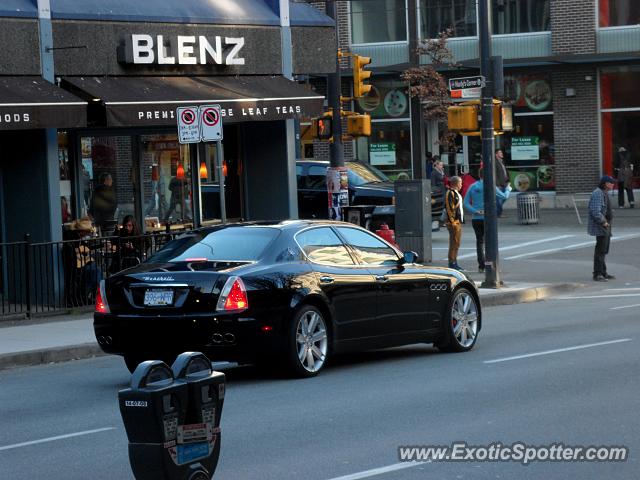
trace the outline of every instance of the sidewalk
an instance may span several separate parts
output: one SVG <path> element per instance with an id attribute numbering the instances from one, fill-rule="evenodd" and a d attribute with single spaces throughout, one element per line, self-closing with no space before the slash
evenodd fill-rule
<path id="1" fill-rule="evenodd" d="M 0 369 L 18 366 L 32 365 L 86 358 L 103 354 L 95 341 L 92 323 L 92 313 L 77 315 L 61 315 L 53 317 L 42 317 L 29 321 L 0 322 Z M 480 289 L 482 307 L 490 307 L 536 301 L 575 290 L 590 284 L 592 249 L 588 248 L 588 254 L 583 253 L 579 262 L 565 262 L 562 266 L 562 272 L 558 272 L 552 261 L 542 259 L 534 261 L 501 263 L 501 278 L 505 284 L 504 289 Z M 551 237 L 559 232 L 568 232 L 586 237 L 586 226 L 578 224 L 574 209 L 556 209 L 540 211 L 540 224 L 522 226 L 517 224 L 516 211 L 508 210 L 506 218 L 500 219 L 499 230 L 501 239 L 518 238 L 524 240 L 533 235 Z M 615 209 L 614 236 L 617 230 L 640 232 L 640 209 Z M 446 265 L 447 230 L 443 229 L 433 235 L 434 256 L 433 265 Z M 475 265 L 474 240 L 471 228 L 467 225 L 463 234 L 463 242 L 467 258 L 460 263 L 468 269 Z M 485 275 L 469 269 L 468 274 L 479 286 Z M 635 275 L 635 270 L 628 275 Z"/>

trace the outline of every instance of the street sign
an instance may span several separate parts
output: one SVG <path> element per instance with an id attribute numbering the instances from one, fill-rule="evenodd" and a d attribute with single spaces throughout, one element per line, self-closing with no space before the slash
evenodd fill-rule
<path id="1" fill-rule="evenodd" d="M 200 117 L 200 137 L 202 141 L 219 141 L 223 139 L 222 120 L 220 108 L 220 105 L 205 105 L 200 107 L 199 111 Z"/>
<path id="2" fill-rule="evenodd" d="M 451 90 L 451 98 L 458 99 L 477 99 L 481 98 L 481 88 L 469 88 L 467 89 Z"/>
<path id="3" fill-rule="evenodd" d="M 190 143 L 198 143 L 200 140 L 200 122 L 198 112 L 198 107 L 194 106 L 190 106 L 188 107 L 177 107 L 177 114 L 179 141 L 181 144 Z"/>
<path id="4" fill-rule="evenodd" d="M 474 77 L 469 77 L 457 78 L 449 79 L 449 91 L 470 89 L 477 88 L 485 88 L 485 76 L 476 76 Z"/>

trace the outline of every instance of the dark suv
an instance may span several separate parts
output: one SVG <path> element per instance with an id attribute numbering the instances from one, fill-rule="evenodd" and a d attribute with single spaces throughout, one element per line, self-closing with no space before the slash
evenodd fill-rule
<path id="1" fill-rule="evenodd" d="M 328 204 L 326 180 L 326 171 L 329 166 L 329 162 L 316 160 L 298 160 L 296 166 L 298 193 L 298 205 L 300 218 L 328 218 Z M 349 161 L 344 163 L 348 170 L 349 194 L 349 205 L 392 205 L 394 196 L 394 184 L 386 175 L 371 165 L 355 161 Z M 432 200 L 432 217 L 435 221 L 439 219 L 442 211 L 442 191 L 433 191 Z"/>
<path id="2" fill-rule="evenodd" d="M 296 166 L 299 218 L 328 218 L 328 196 L 326 182 L 326 171 L 329 166 L 329 161 L 313 160 L 297 160 Z M 349 205 L 365 205 L 388 206 L 393 205 L 394 189 L 394 184 L 386 175 L 371 165 L 355 161 L 349 161 L 344 163 L 348 170 L 349 194 Z M 205 218 L 217 218 L 219 214 L 218 186 L 213 184 L 202 185 L 203 199 L 203 211 Z M 432 216 L 435 226 L 442 212 L 442 192 L 435 190 L 432 196 Z M 381 212 L 380 220 L 389 223 L 393 229 L 393 219 L 395 208 L 391 207 Z"/>

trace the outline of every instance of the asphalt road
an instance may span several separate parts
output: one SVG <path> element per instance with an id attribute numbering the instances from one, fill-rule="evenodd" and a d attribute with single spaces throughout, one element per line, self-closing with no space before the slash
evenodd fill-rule
<path id="1" fill-rule="evenodd" d="M 486 324 L 476 349 L 466 354 L 441 354 L 426 345 L 342 357 L 316 379 L 294 381 L 265 376 L 250 367 L 230 371 L 222 425 L 222 455 L 215 478 L 251 480 L 306 478 L 312 480 L 371 478 L 398 479 L 489 479 L 637 478 L 640 418 L 637 414 L 640 382 L 637 372 L 640 355 L 637 345 L 640 334 L 636 304 L 640 304 L 640 282 L 605 286 L 616 290 L 589 289 L 552 301 L 486 309 Z M 3 478 L 16 480 L 40 478 L 74 480 L 131 478 L 127 455 L 127 441 L 117 407 L 117 390 L 127 386 L 129 376 L 118 358 L 104 358 L 0 372 L 0 470 Z M 413 466 L 399 465 L 398 445 L 444 445 L 461 440 L 474 445 L 521 442 L 533 445 L 560 443 L 567 445 L 624 445 L 630 447 L 630 459 L 624 463 L 541 463 L 525 466 L 515 463 L 421 463 Z M 385 467 L 386 472 L 373 477 L 371 470 Z M 526 354 L 535 356 L 513 359 L 508 358 Z"/>

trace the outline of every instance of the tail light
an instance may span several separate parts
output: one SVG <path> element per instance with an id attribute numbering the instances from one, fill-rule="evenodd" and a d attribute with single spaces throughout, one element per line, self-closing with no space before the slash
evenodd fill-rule
<path id="1" fill-rule="evenodd" d="M 103 313 L 107 314 L 111 312 L 110 311 L 106 296 L 105 281 L 101 280 L 97 290 L 96 296 L 95 313 Z"/>
<path id="2" fill-rule="evenodd" d="M 226 282 L 221 292 L 216 309 L 219 311 L 232 311 L 236 312 L 245 310 L 249 307 L 246 289 L 244 284 L 240 277 L 232 276 Z"/>

